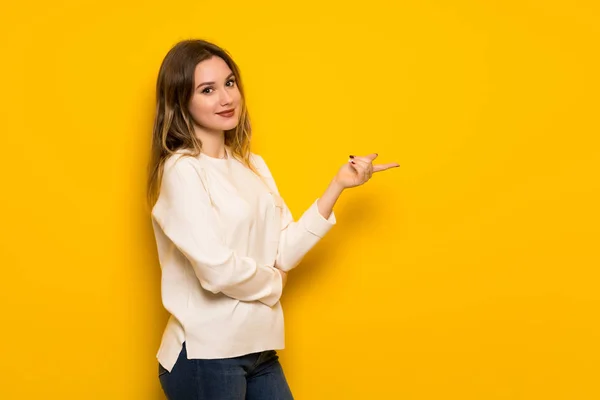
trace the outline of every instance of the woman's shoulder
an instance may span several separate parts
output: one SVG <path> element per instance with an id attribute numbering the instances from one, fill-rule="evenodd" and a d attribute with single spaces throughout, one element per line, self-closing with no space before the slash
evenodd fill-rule
<path id="1" fill-rule="evenodd" d="M 260 168 L 264 168 L 268 169 L 267 163 L 264 157 L 261 155 L 255 152 L 250 152 L 250 159 L 254 164 L 256 166 Z"/>
<path id="2" fill-rule="evenodd" d="M 164 162 L 164 171 L 175 169 L 182 170 L 189 169 L 192 167 L 199 167 L 198 157 L 196 157 L 192 151 L 188 149 L 181 149 L 174 151 L 171 155 L 167 156 Z"/>
<path id="3" fill-rule="evenodd" d="M 265 160 L 262 155 L 252 152 L 250 154 L 250 160 L 252 164 L 256 167 L 260 174 L 267 177 L 271 177 L 271 172 L 266 161 Z"/>
<path id="4" fill-rule="evenodd" d="M 251 151 L 250 153 L 249 151 L 249 158 L 252 163 L 256 165 L 258 163 L 264 163 L 264 161 L 260 154 L 256 153 Z"/>

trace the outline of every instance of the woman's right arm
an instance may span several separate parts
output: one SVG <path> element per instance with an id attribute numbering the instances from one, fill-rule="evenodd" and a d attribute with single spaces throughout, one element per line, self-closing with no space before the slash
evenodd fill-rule
<path id="1" fill-rule="evenodd" d="M 283 287 L 283 276 L 274 266 L 260 265 L 253 258 L 237 256 L 235 251 L 225 246 L 219 238 L 215 216 L 211 206 L 208 194 L 204 188 L 192 159 L 185 156 L 173 162 L 167 162 L 164 169 L 160 196 L 152 212 L 152 216 L 165 234 L 184 255 L 189 260 L 202 287 L 214 293 L 222 293 L 230 297 L 244 301 L 259 301 L 272 307 L 280 300 Z"/>

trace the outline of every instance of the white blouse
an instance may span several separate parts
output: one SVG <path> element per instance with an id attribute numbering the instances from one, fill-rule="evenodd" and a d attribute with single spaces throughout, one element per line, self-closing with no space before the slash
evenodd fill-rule
<path id="1" fill-rule="evenodd" d="M 318 212 L 316 199 L 296 222 L 288 207 L 280 196 L 273 177 L 261 155 L 251 154 L 251 160 L 264 179 L 260 178 L 232 156 L 230 149 L 226 149 L 228 158 L 224 159 L 213 158 L 202 154 L 196 157 L 185 154 L 190 152 L 183 150 L 169 157 L 165 164 L 159 197 L 152 211 L 152 220 L 162 274 L 161 279 L 162 302 L 167 311 L 171 314 L 163 334 L 157 358 L 164 368 L 171 372 L 185 340 L 188 357 L 209 359 L 233 357 L 259 351 L 284 348 L 284 321 L 280 299 L 282 292 L 282 278 L 276 268 L 287 271 L 297 266 L 305 255 L 336 223 L 334 212 L 326 219 Z"/>

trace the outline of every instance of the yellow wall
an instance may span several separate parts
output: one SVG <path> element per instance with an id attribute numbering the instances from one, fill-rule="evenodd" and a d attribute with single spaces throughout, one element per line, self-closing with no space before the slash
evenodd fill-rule
<path id="1" fill-rule="evenodd" d="M 152 120 L 155 77 L 161 58 L 175 41 L 190 37 L 208 38 L 228 48 L 239 62 L 246 83 L 255 131 L 254 149 L 266 158 L 295 217 L 318 196 L 347 155 L 380 152 L 380 162 L 398 161 L 402 167 L 374 177 L 368 185 L 347 192 L 336 208 L 339 223 L 291 276 L 284 299 L 288 348 L 279 354 L 296 399 L 571 399 L 600 399 L 599 238 L 599 77 L 600 6 L 592 0 L 430 1 L 395 2 L 379 0 L 357 3 L 311 0 L 294 3 L 259 1 L 201 2 L 79 1 L 5 3 L 0 14 L 2 45 L 0 115 L 2 122 L 1 275 L 0 399 L 162 399 L 154 357 L 167 316 L 160 304 L 159 270 L 149 218 L 144 207 L 144 179 Z"/>

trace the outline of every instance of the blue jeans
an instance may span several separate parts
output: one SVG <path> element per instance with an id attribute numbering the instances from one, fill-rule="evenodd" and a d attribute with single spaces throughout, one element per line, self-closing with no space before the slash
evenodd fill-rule
<path id="1" fill-rule="evenodd" d="M 159 362 L 159 379 L 163 390 L 168 400 L 294 400 L 286 380 L 276 351 L 272 350 L 249 354 L 237 357 L 220 359 L 188 359 L 185 343 L 179 356 L 170 374 Z"/>

